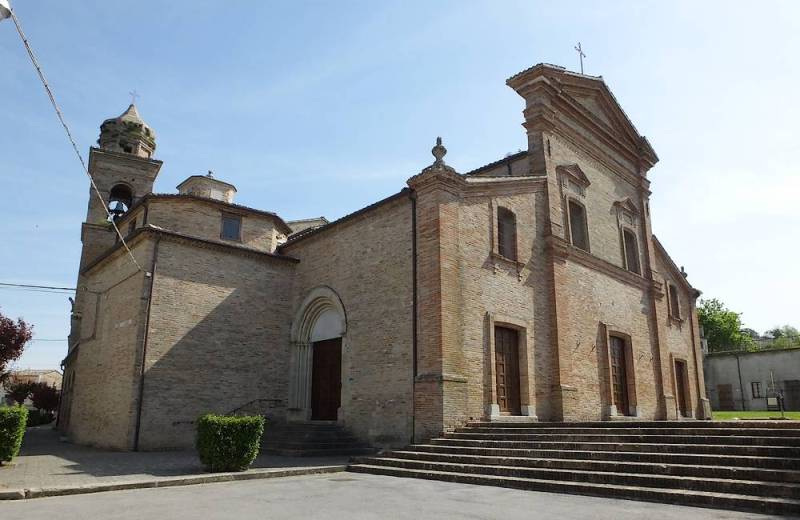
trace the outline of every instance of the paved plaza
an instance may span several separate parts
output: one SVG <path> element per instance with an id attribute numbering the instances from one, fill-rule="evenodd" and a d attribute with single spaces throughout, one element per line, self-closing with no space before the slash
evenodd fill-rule
<path id="1" fill-rule="evenodd" d="M 135 452 L 126 452 L 102 450 L 59 441 L 59 433 L 48 426 L 27 429 L 20 456 L 15 458 L 12 465 L 0 467 L 0 497 L 5 492 L 22 489 L 27 490 L 82 488 L 111 484 L 156 483 L 165 484 L 188 477 L 209 476 L 203 469 L 195 451 Z M 343 470 L 348 458 L 288 457 L 260 455 L 247 472 L 236 474 L 236 478 L 248 478 L 276 476 L 291 472 Z"/>
<path id="2" fill-rule="evenodd" d="M 160 520 L 183 519 L 329 519 L 501 519 L 618 520 L 670 520 L 757 519 L 770 518 L 761 515 L 642 502 L 526 491 L 424 480 L 346 473 L 156 489 L 131 490 L 0 503 L 0 514 L 4 520 L 73 519 L 85 518 L 124 519 L 156 518 Z"/>

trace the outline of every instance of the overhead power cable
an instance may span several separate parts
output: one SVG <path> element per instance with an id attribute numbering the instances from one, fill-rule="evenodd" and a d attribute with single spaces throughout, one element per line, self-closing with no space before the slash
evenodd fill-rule
<path id="1" fill-rule="evenodd" d="M 0 282 L 0 286 L 7 287 L 21 288 L 44 289 L 56 290 L 71 291 L 75 291 L 75 288 L 65 287 L 48 286 L 40 285 L 26 284 L 22 284 L 8 283 Z"/>
<path id="2" fill-rule="evenodd" d="M 144 272 L 149 275 L 138 263 L 115 222 L 113 217 L 94 180 L 89 172 L 84 160 L 61 111 L 50 86 L 45 77 L 42 69 L 33 51 L 17 17 L 13 8 L 9 5 L 7 9 L 35 69 L 40 79 L 60 122 L 63 127 L 75 153 L 84 171 L 89 178 L 92 188 L 100 201 L 115 231 L 133 263 L 139 271 Z"/>

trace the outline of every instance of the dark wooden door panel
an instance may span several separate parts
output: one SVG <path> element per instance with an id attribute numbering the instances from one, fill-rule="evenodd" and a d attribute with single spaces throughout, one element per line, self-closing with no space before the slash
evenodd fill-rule
<path id="1" fill-rule="evenodd" d="M 626 366 L 625 350 L 625 341 L 620 338 L 612 336 L 610 348 L 612 389 L 613 402 L 619 414 L 628 415 L 629 413 Z"/>
<path id="2" fill-rule="evenodd" d="M 675 361 L 676 378 L 677 394 L 679 412 L 682 417 L 688 417 L 688 409 L 687 382 L 688 384 L 687 376 L 686 363 L 682 361 Z"/>
<path id="3" fill-rule="evenodd" d="M 338 410 L 341 404 L 341 338 L 312 343 L 312 358 L 311 420 L 337 420 Z"/>
<path id="4" fill-rule="evenodd" d="M 733 396 L 733 390 L 731 384 L 719 384 L 717 386 L 719 405 L 720 411 L 733 411 L 735 407 Z"/>
<path id="5" fill-rule="evenodd" d="M 502 327 L 495 327 L 495 365 L 497 400 L 501 413 L 512 415 L 521 415 L 519 364 L 519 349 L 518 344 L 519 340 L 518 331 Z"/>

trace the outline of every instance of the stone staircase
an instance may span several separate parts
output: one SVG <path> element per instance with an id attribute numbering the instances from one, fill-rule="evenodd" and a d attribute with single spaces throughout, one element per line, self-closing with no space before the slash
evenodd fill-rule
<path id="1" fill-rule="evenodd" d="M 371 454 L 376 451 L 360 441 L 348 431 L 334 422 L 300 422 L 296 423 L 286 423 L 268 424 L 263 435 L 261 451 L 270 454 L 289 456 L 312 456 L 316 457 L 333 456 L 351 456 Z"/>
<path id="2" fill-rule="evenodd" d="M 526 423 L 474 422 L 425 443 L 373 457 L 354 459 L 349 471 L 487 485 L 530 490 L 579 494 L 785 515 L 800 515 L 800 421 L 739 421 L 733 422 L 664 421 L 658 422 Z"/>

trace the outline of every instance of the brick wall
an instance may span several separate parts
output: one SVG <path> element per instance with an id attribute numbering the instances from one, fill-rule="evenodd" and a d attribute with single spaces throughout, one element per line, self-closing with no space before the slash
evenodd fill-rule
<path id="1" fill-rule="evenodd" d="M 301 260 L 297 265 L 292 317 L 296 319 L 301 302 L 316 286 L 328 286 L 338 294 L 346 312 L 347 330 L 342 353 L 342 402 L 341 418 L 344 424 L 360 437 L 378 446 L 402 446 L 410 440 L 412 419 L 412 282 L 411 201 L 406 197 L 401 197 L 282 249 L 284 253 Z"/>
<path id="2" fill-rule="evenodd" d="M 249 255 L 218 248 L 198 247 L 196 243 L 164 238 L 159 242 L 148 337 L 140 444 L 141 449 L 189 447 L 194 443 L 195 421 L 203 412 L 228 413 L 255 400 L 247 409 L 260 411 L 280 420 L 285 416 L 287 388 L 289 331 L 293 262 L 259 255 Z"/>
<path id="3" fill-rule="evenodd" d="M 186 199 L 173 198 L 164 200 L 152 199 L 148 202 L 147 223 L 180 233 L 208 240 L 221 241 L 222 210 L 218 204 L 196 199 Z M 230 243 L 237 244 L 263 251 L 272 252 L 277 245 L 277 232 L 272 218 L 230 208 L 224 211 L 241 216 L 241 242 L 230 241 Z"/>
<path id="4" fill-rule="evenodd" d="M 133 444 L 138 382 L 138 356 L 142 340 L 146 301 L 143 297 L 148 282 L 143 273 L 137 270 L 126 254 L 118 253 L 100 268 L 91 271 L 83 278 L 78 290 L 83 303 L 80 324 L 80 342 L 78 354 L 67 366 L 65 371 L 75 370 L 75 381 L 71 398 L 68 434 L 75 442 L 118 449 L 130 449 Z M 152 243 L 146 240 L 139 240 L 130 244 L 137 261 L 148 267 L 152 257 Z"/>

